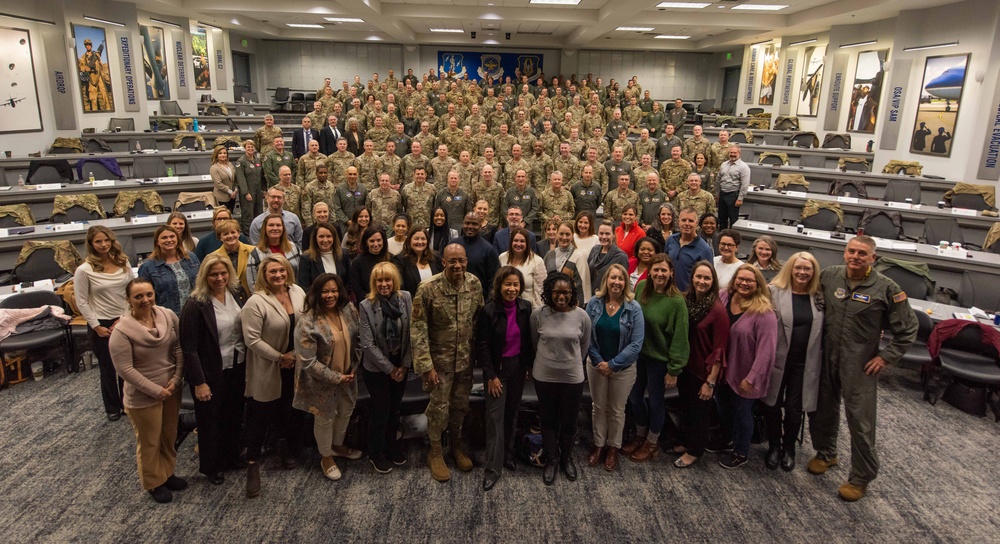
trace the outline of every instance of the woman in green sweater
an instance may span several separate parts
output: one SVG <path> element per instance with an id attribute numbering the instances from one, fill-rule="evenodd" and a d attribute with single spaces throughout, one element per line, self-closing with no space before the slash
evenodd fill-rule
<path id="1" fill-rule="evenodd" d="M 666 417 L 665 394 L 666 388 L 676 388 L 677 379 L 689 359 L 688 316 L 685 301 L 675 284 L 673 263 L 667 255 L 662 253 L 654 256 L 650 264 L 649 278 L 640 282 L 636 289 L 636 297 L 643 311 L 645 327 L 645 338 L 639 355 L 636 380 L 629 397 L 629 404 L 637 422 L 636 438 L 621 450 L 636 462 L 642 462 L 656 457 L 658 450 L 657 442 Z M 648 399 L 643 398 L 648 391 Z"/>

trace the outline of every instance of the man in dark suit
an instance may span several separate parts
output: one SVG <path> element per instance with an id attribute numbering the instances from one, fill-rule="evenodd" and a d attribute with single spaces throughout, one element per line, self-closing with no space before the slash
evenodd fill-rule
<path id="1" fill-rule="evenodd" d="M 493 244 L 499 255 L 509 250 L 511 228 L 521 227 L 527 228 L 523 222 L 523 214 L 521 208 L 514 206 L 508 208 L 506 219 L 509 226 L 494 233 Z M 529 241 L 529 248 L 535 248 L 535 234 L 528 229 Z"/>
<path id="2" fill-rule="evenodd" d="M 320 152 L 328 156 L 337 151 L 336 142 L 342 137 L 342 133 L 338 127 L 338 118 L 334 115 L 328 116 L 328 125 L 321 130 L 320 135 Z"/>
<path id="3" fill-rule="evenodd" d="M 319 141 L 320 135 L 318 131 L 312 128 L 311 118 L 305 117 L 302 120 L 302 128 L 294 131 L 292 141 L 292 150 L 293 156 L 296 160 L 300 157 L 308 152 L 309 142 L 313 140 Z"/>

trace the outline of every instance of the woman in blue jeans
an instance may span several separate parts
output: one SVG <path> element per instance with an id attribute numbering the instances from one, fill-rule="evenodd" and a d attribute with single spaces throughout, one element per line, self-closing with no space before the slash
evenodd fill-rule
<path id="1" fill-rule="evenodd" d="M 764 397 L 768 391 L 771 373 L 775 358 L 777 339 L 777 319 L 772 307 L 769 289 L 761 272 L 754 264 L 744 264 L 738 268 L 727 290 L 720 292 L 720 300 L 724 305 L 731 324 L 725 371 L 725 383 L 717 396 L 725 436 L 732 436 L 733 448 L 732 456 L 719 462 L 726 469 L 737 468 L 747 462 L 754 423 L 752 409 L 754 400 Z"/>
<path id="2" fill-rule="evenodd" d="M 628 402 L 637 423 L 636 438 L 621 450 L 636 462 L 643 462 L 656 457 L 658 453 L 657 441 L 666 419 L 665 389 L 676 387 L 677 379 L 689 360 L 688 313 L 685 301 L 675 284 L 673 264 L 667 254 L 659 253 L 652 258 L 649 269 L 649 277 L 638 284 L 636 290 L 636 298 L 641 306 L 644 319 L 644 340 L 639 355 L 636 381 L 631 391 Z M 643 398 L 648 391 L 648 401 Z"/>

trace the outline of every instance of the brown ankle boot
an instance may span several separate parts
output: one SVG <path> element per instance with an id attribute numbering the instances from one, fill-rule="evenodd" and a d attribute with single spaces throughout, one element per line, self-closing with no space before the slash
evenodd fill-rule
<path id="1" fill-rule="evenodd" d="M 450 478 L 450 472 L 445 463 L 443 456 L 442 447 L 440 441 L 431 441 L 430 450 L 428 454 L 428 465 L 434 479 L 440 482 L 447 482 Z"/>
<path id="2" fill-rule="evenodd" d="M 636 436 L 632 441 L 624 445 L 621 449 L 621 453 L 628 455 L 631 454 L 637 450 L 644 444 L 646 443 L 646 436 Z"/>
<path id="3" fill-rule="evenodd" d="M 451 432 L 449 436 L 450 438 L 451 452 L 456 464 L 456 467 L 463 472 L 470 472 L 473 468 L 473 462 L 462 449 L 461 432 Z"/>
<path id="4" fill-rule="evenodd" d="M 658 455 L 659 452 L 657 444 L 645 441 L 640 448 L 634 451 L 629 457 L 633 462 L 644 462 L 651 459 L 655 459 Z"/>
<path id="5" fill-rule="evenodd" d="M 602 456 L 605 448 L 594 446 L 591 451 L 588 457 L 588 466 L 592 467 L 596 467 L 601 461 Z M 609 450 L 612 448 L 608 448 Z"/>

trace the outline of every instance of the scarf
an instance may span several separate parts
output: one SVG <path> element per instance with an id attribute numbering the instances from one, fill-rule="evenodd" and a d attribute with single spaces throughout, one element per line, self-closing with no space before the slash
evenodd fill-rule
<path id="1" fill-rule="evenodd" d="M 588 260 L 590 265 L 592 268 L 601 269 L 611 264 L 613 258 L 619 253 L 624 253 L 617 245 L 613 238 L 609 247 L 607 253 L 602 253 L 603 246 L 599 244 L 595 245 Z"/>
<path id="2" fill-rule="evenodd" d="M 689 312 L 689 323 L 692 327 L 697 325 L 703 319 L 708 315 L 718 298 L 717 296 L 707 295 L 703 297 L 699 300 L 696 295 L 693 286 L 686 295 L 685 299 Z"/>
<path id="3" fill-rule="evenodd" d="M 555 252 L 555 257 L 556 265 L 555 270 L 562 271 L 572 256 L 575 248 L 570 247 L 564 249 L 556 245 Z"/>
<path id="4" fill-rule="evenodd" d="M 375 295 L 378 301 L 384 317 L 379 328 L 379 333 L 386 342 L 388 354 L 392 356 L 398 356 L 402 349 L 401 326 L 400 319 L 402 315 L 397 294 L 395 292 L 387 298 L 379 294 Z"/>

